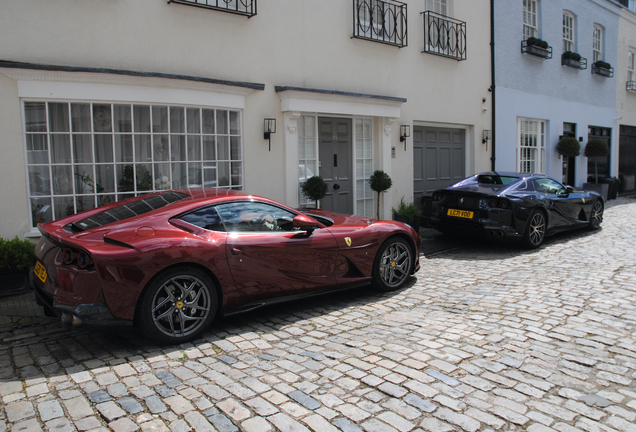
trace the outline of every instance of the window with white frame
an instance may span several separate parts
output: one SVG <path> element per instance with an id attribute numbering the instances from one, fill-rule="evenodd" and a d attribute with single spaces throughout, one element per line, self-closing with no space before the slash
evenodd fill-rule
<path id="1" fill-rule="evenodd" d="M 563 52 L 572 51 L 570 52 L 575 52 L 575 44 L 574 46 L 575 38 L 574 30 L 575 18 L 571 13 L 563 11 Z"/>
<path id="2" fill-rule="evenodd" d="M 232 110 L 201 107 L 119 103 L 43 101 L 24 101 L 25 136 L 29 190 L 33 226 L 105 204 L 149 192 L 184 187 L 199 187 L 203 186 L 242 189 L 243 181 L 241 112 Z"/>
<path id="3" fill-rule="evenodd" d="M 635 72 L 635 54 L 633 50 L 628 50 L 628 64 L 627 81 L 632 83 L 635 79 L 634 70 Z"/>
<path id="4" fill-rule="evenodd" d="M 546 122 L 542 120 L 526 118 L 518 118 L 518 135 L 519 139 L 517 167 L 518 172 L 527 173 L 544 173 L 545 169 L 545 144 Z"/>
<path id="5" fill-rule="evenodd" d="M 374 217 L 373 210 L 374 194 L 370 187 L 370 178 L 372 174 L 373 164 L 372 119 L 365 119 L 355 118 L 355 160 L 356 166 L 355 170 L 356 176 L 356 214 L 360 216 L 370 217 Z"/>
<path id="6" fill-rule="evenodd" d="M 299 163 L 299 185 L 301 185 L 309 178 L 318 174 L 317 139 L 317 120 L 316 116 L 310 115 L 301 115 L 298 120 L 298 141 Z M 299 200 L 301 206 L 305 207 L 316 202 L 307 199 L 299 190 L 300 195 Z"/>
<path id="7" fill-rule="evenodd" d="M 593 63 L 603 59 L 602 47 L 603 39 L 603 28 L 598 25 L 594 23 L 593 32 Z"/>
<path id="8" fill-rule="evenodd" d="M 426 9 L 445 16 L 449 16 L 448 9 L 447 0 L 426 0 Z"/>
<path id="9" fill-rule="evenodd" d="M 537 0 L 523 0 L 523 31 L 524 41 L 531 37 L 538 37 L 538 29 Z"/>

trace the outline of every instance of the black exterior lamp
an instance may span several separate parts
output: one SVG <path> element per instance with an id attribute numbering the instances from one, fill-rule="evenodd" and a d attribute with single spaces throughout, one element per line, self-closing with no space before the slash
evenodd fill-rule
<path id="1" fill-rule="evenodd" d="M 406 151 L 406 138 L 411 136 L 410 135 L 410 126 L 408 125 L 401 125 L 400 128 L 400 142 L 405 142 L 404 146 L 405 146 L 404 150 Z"/>
<path id="2" fill-rule="evenodd" d="M 488 142 L 491 138 L 491 130 L 483 130 L 483 134 L 482 143 L 486 144 L 486 151 Z"/>
<path id="3" fill-rule="evenodd" d="M 271 151 L 271 134 L 276 132 L 276 119 L 271 118 L 267 118 L 265 119 L 264 120 L 264 139 L 267 139 L 269 142 L 269 151 Z"/>

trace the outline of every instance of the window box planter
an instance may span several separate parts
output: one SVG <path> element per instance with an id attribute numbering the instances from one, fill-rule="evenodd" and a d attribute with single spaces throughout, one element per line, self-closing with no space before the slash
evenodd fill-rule
<path id="1" fill-rule="evenodd" d="M 548 46 L 546 48 L 533 44 L 529 44 L 527 40 L 523 40 L 525 41 L 521 41 L 521 52 L 546 59 L 552 59 L 552 47 Z"/>
<path id="2" fill-rule="evenodd" d="M 626 84 L 626 90 L 632 92 L 636 92 L 636 81 L 627 81 Z"/>
<path id="3" fill-rule="evenodd" d="M 594 74 L 600 75 L 608 78 L 613 77 L 614 70 L 609 63 L 607 63 L 600 61 L 596 61 L 592 66 L 591 73 Z"/>
<path id="4" fill-rule="evenodd" d="M 569 57 L 565 55 L 567 54 L 562 54 L 561 59 L 561 65 L 566 66 L 581 70 L 587 69 L 587 59 L 583 57 L 577 56 L 579 57 L 578 61 L 576 58 Z"/>

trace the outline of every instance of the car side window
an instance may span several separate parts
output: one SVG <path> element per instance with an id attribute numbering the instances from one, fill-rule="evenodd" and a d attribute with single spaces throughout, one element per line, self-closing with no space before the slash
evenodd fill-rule
<path id="1" fill-rule="evenodd" d="M 228 232 L 266 232 L 289 231 L 293 230 L 293 219 L 296 215 L 293 213 L 278 207 L 269 204 L 256 202 L 238 202 L 234 203 L 222 204 L 215 206 L 219 213 Z"/>
<path id="2" fill-rule="evenodd" d="M 178 218 L 184 221 L 203 229 L 215 231 L 225 231 L 225 228 L 219 214 L 214 206 L 207 206 L 186 214 Z"/>
<path id="3" fill-rule="evenodd" d="M 563 185 L 551 179 L 548 178 L 534 179 L 536 190 L 544 193 L 560 195 L 567 193 Z"/>

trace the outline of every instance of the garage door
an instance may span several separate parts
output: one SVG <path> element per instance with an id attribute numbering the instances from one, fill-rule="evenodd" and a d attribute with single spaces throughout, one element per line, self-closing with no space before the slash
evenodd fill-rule
<path id="1" fill-rule="evenodd" d="M 414 201 L 418 203 L 421 196 L 430 196 L 434 190 L 445 187 L 465 178 L 465 131 L 460 129 L 419 127 L 415 126 L 413 135 L 414 155 Z"/>

